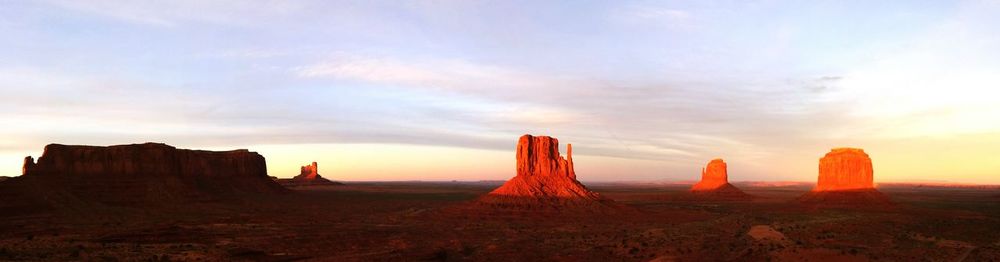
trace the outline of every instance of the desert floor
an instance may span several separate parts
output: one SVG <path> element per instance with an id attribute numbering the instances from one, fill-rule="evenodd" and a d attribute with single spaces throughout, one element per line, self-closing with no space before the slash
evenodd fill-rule
<path id="1" fill-rule="evenodd" d="M 485 213 L 459 207 L 498 186 L 500 182 L 350 182 L 346 185 L 298 188 L 288 195 L 232 199 L 146 208 L 140 207 L 77 206 L 56 211 L 11 211 L 0 213 L 0 260 L 235 260 L 278 261 L 311 260 L 334 261 L 464 260 L 645 261 L 713 261 L 724 260 L 749 261 L 1000 261 L 1000 198 L 996 189 L 899 186 L 880 187 L 896 204 L 889 208 L 845 209 L 817 208 L 799 205 L 793 199 L 809 190 L 804 186 L 761 186 L 735 184 L 758 198 L 751 201 L 705 201 L 686 197 L 686 185 L 589 183 L 588 187 L 635 210 L 621 214 Z"/>

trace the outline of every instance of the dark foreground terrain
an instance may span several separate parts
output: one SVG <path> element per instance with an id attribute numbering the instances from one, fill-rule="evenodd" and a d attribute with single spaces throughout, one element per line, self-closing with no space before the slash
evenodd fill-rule
<path id="1" fill-rule="evenodd" d="M 708 201 L 687 197 L 687 185 L 592 184 L 588 187 L 634 210 L 617 214 L 527 214 L 480 212 L 459 207 L 496 187 L 500 183 L 459 183 L 385 182 L 295 188 L 294 193 L 264 198 L 207 201 L 193 204 L 172 204 L 149 208 L 90 205 L 66 207 L 55 210 L 7 210 L 0 214 L 0 260 L 137 260 L 144 261 L 177 260 L 335 261 L 464 260 L 508 261 L 519 260 L 592 261 L 713 261 L 724 260 L 747 261 L 1000 261 L 1000 198 L 996 189 L 902 186 L 883 186 L 879 189 L 892 199 L 894 206 L 856 209 L 817 208 L 798 204 L 793 200 L 808 190 L 805 186 L 759 186 L 736 183 L 738 187 L 757 198 L 751 201 Z"/>

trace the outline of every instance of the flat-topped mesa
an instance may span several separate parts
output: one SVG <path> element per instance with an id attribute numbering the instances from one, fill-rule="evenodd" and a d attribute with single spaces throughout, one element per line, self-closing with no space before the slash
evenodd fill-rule
<path id="1" fill-rule="evenodd" d="M 265 160 L 260 154 L 243 149 L 228 151 L 211 151 L 180 149 L 161 143 L 138 144 L 107 146 L 88 146 L 51 144 L 46 146 L 43 154 L 35 163 L 30 156 L 25 158 L 23 170 L 24 177 L 33 177 L 49 179 L 82 181 L 88 179 L 103 181 L 139 181 L 166 180 L 186 183 L 193 188 L 212 190 L 252 192 L 281 192 L 285 190 L 268 178 Z"/>
<path id="2" fill-rule="evenodd" d="M 516 152 L 516 175 L 498 188 L 478 199 L 475 204 L 493 209 L 504 209 L 550 211 L 567 211 L 602 212 L 607 211 L 609 207 L 620 208 L 611 201 L 588 189 L 576 179 L 576 175 L 573 167 L 571 146 L 567 146 L 567 157 L 563 158 L 559 153 L 558 139 L 546 136 L 523 135 L 518 141 Z"/>
<path id="3" fill-rule="evenodd" d="M 872 162 L 868 155 L 862 149 L 852 148 L 834 148 L 819 161 L 819 172 L 817 184 L 813 191 L 828 191 L 847 190 L 870 189 L 874 189 Z"/>
<path id="4" fill-rule="evenodd" d="M 802 195 L 796 200 L 809 206 L 822 207 L 877 209 L 892 208 L 894 205 L 889 197 L 874 188 L 872 162 L 868 155 L 861 149 L 851 148 L 835 148 L 819 160 L 819 174 L 817 184 L 813 190 Z"/>
<path id="5" fill-rule="evenodd" d="M 712 159 L 702 171 L 702 176 L 700 181 L 691 188 L 692 191 L 700 191 L 713 190 L 719 188 L 728 184 L 727 164 L 721 159 Z"/>

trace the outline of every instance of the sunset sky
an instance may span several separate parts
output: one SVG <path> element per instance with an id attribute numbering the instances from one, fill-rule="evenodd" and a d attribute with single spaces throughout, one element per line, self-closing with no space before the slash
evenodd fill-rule
<path id="1" fill-rule="evenodd" d="M 458 1 L 146 1 L 16 0 L 0 3 L 0 176 L 19 176 L 24 155 L 39 156 L 47 143 L 102 145 L 161 142 L 179 147 L 217 150 L 247 148 L 267 157 L 270 176 L 294 177 L 300 166 L 318 160 L 322 176 L 336 180 L 504 180 L 514 175 L 514 147 L 521 134 L 550 135 L 573 145 L 577 176 L 584 181 L 665 181 L 696 180 L 707 161 L 720 156 L 728 161 L 730 181 L 816 181 L 818 159 L 834 147 L 861 147 L 873 158 L 876 182 L 929 181 L 1000 184 L 1000 1 Z"/>

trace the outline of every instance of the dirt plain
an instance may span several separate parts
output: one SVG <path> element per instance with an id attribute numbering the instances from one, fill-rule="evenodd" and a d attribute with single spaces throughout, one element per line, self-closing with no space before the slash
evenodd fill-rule
<path id="1" fill-rule="evenodd" d="M 163 205 L 153 208 L 94 204 L 53 209 L 11 209 L 0 211 L 0 260 L 164 261 L 168 260 L 337 261 L 806 261 L 1000 261 L 1000 201 L 997 188 L 979 188 L 903 185 L 879 186 L 880 190 L 895 203 L 889 208 L 823 208 L 796 203 L 795 198 L 810 190 L 808 186 L 794 183 L 772 185 L 733 183 L 756 198 L 746 201 L 722 201 L 693 198 L 686 192 L 691 185 L 639 183 L 585 183 L 589 188 L 632 209 L 618 214 L 593 214 L 482 212 L 460 208 L 498 186 L 502 182 L 349 182 L 345 185 L 298 187 L 288 194 L 264 197 L 248 197 Z"/>

